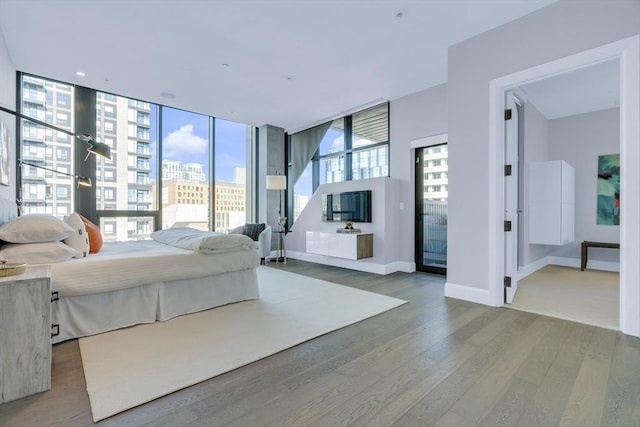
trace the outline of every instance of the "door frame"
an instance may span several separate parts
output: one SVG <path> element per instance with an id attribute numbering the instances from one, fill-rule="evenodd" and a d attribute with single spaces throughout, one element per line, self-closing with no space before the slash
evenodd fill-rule
<path id="1" fill-rule="evenodd" d="M 640 161 L 640 126 L 638 119 L 640 111 L 640 34 L 502 77 L 490 81 L 489 124 L 489 158 L 488 167 L 490 183 L 489 200 L 489 290 L 489 304 L 503 307 L 504 245 L 504 233 L 501 226 L 504 214 L 504 178 L 503 174 L 504 154 L 504 122 L 505 92 L 516 87 L 568 72 L 604 61 L 616 59 L 620 61 L 620 143 L 621 165 L 621 198 L 623 202 L 621 207 L 620 240 L 620 330 L 627 335 L 640 336 L 640 220 L 640 194 L 635 187 L 640 181 L 640 172 L 636 166 Z"/>
<path id="2" fill-rule="evenodd" d="M 415 167 L 415 159 L 414 162 L 414 177 L 413 181 L 414 193 L 414 204 L 415 208 L 414 217 L 414 263 L 418 272 L 419 271 L 435 274 L 441 274 L 446 275 L 446 268 L 443 272 L 438 269 L 428 270 L 418 269 L 419 264 L 418 259 L 422 254 L 421 252 L 423 247 L 421 242 L 417 239 L 419 227 L 421 227 L 422 223 L 418 218 L 418 214 L 420 207 L 418 204 L 418 190 L 417 179 L 418 173 Z M 427 137 L 411 140 L 410 145 L 413 155 L 414 160 L 417 155 L 417 150 L 436 145 L 448 144 L 448 132 Z"/>

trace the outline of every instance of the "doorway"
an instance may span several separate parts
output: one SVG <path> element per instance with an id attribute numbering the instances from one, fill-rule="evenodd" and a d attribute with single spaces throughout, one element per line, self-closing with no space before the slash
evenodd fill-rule
<path id="1" fill-rule="evenodd" d="M 415 175 L 416 237 L 416 270 L 441 275 L 446 275 L 447 261 L 447 234 L 448 212 L 448 145 L 446 141 L 437 144 L 416 148 L 415 153 Z"/>
<path id="2" fill-rule="evenodd" d="M 504 152 L 503 111 L 505 107 L 505 92 L 519 86 L 569 72 L 576 69 L 612 59 L 620 61 L 620 93 L 622 94 L 620 104 L 620 157 L 621 181 L 629 186 L 621 188 L 621 198 L 624 202 L 620 207 L 620 242 L 621 246 L 620 259 L 620 330 L 628 335 L 640 336 L 640 307 L 638 303 L 640 299 L 640 266 L 635 261 L 640 250 L 640 242 L 636 237 L 640 227 L 640 196 L 631 190 L 640 179 L 640 174 L 634 164 L 635 160 L 640 156 L 640 150 L 637 144 L 639 133 L 637 119 L 640 109 L 639 89 L 640 61 L 638 57 L 640 38 L 635 36 L 493 80 L 490 83 L 490 139 L 496 143 L 490 147 L 489 165 L 490 173 L 496 184 L 496 194 L 490 194 L 490 201 L 495 207 L 494 221 L 490 224 L 490 250 L 495 248 L 495 255 L 490 253 L 491 278 L 489 286 L 489 297 L 497 307 L 504 305 L 504 233 L 502 227 L 504 208 Z"/>

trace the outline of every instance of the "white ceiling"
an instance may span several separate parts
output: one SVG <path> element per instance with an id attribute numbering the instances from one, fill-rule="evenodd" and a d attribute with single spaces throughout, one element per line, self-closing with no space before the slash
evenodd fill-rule
<path id="1" fill-rule="evenodd" d="M 520 88 L 528 99 L 548 120 L 612 108 L 618 108 L 620 104 L 620 65 L 618 59 L 596 64 L 533 83 L 525 85 Z"/>
<path id="2" fill-rule="evenodd" d="M 392 100 L 443 83 L 447 80 L 447 47 L 551 4 L 557 0 L 181 0 L 0 0 L 0 23 L 14 67 L 19 70 L 88 87 L 258 126 L 271 124 L 292 132 L 384 100 Z M 174 100 L 160 96 L 164 91 L 175 94 Z M 404 19 L 396 18 L 397 11 L 405 11 Z M 86 77 L 76 76 L 77 71 L 85 71 Z"/>

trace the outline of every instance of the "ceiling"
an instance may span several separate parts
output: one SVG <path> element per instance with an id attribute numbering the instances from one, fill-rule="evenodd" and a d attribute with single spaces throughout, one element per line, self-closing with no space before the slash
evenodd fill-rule
<path id="1" fill-rule="evenodd" d="M 596 64 L 526 85 L 520 87 L 528 101 L 532 103 L 548 120 L 612 108 L 620 108 L 620 64 L 618 59 Z"/>
<path id="2" fill-rule="evenodd" d="M 447 81 L 447 47 L 552 4 L 555 0 L 239 0 L 0 0 L 0 24 L 14 67 L 21 71 L 135 98 L 257 126 L 271 124 L 293 132 L 386 100 L 393 100 Z M 87 74 L 80 78 L 78 70 Z"/>

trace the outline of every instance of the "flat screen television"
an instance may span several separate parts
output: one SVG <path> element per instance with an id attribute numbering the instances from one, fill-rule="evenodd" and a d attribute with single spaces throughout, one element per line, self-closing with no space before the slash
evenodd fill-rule
<path id="1" fill-rule="evenodd" d="M 354 191 L 331 194 L 322 194 L 322 220 L 325 221 L 367 223 L 372 222 L 372 217 L 371 190 L 364 190 L 360 191 Z"/>

